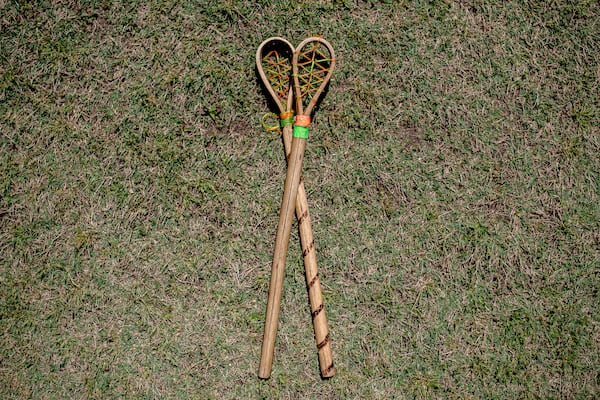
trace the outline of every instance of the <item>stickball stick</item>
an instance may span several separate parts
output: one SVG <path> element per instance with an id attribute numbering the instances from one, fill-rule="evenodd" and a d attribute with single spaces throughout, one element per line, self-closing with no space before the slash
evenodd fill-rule
<path id="1" fill-rule="evenodd" d="M 310 124 L 310 114 L 331 78 L 335 65 L 335 55 L 331 44 L 322 38 L 311 37 L 300 43 L 293 56 L 292 65 L 297 116 L 294 130 L 290 160 L 292 160 L 295 151 L 303 154 Z M 307 287 L 308 289 L 321 373 L 322 377 L 332 377 L 335 373 L 329 337 L 328 327 L 317 268 L 314 241 L 308 237 L 312 235 L 308 210 L 299 217 L 300 233 L 308 227 L 309 232 L 306 239 L 303 243 L 303 255 L 305 263 Z M 300 171 L 302 166 L 302 157 L 297 163 L 288 165 L 288 171 L 293 168 Z"/>
<path id="2" fill-rule="evenodd" d="M 293 119 L 293 92 L 291 84 L 291 60 L 294 50 L 292 45 L 286 40 L 277 36 L 264 41 L 259 47 L 256 54 L 256 61 L 257 69 L 265 86 L 279 108 L 281 121 L 285 121 L 283 128 L 284 137 L 291 135 Z M 285 260 L 285 254 L 281 255 L 282 251 L 287 250 L 276 246 L 274 256 L 280 261 L 283 257 L 283 262 L 273 262 L 268 297 L 264 332 L 259 370 L 259 377 L 265 379 L 270 377 L 272 366 L 278 321 L 279 317 L 283 284 Z M 279 232 L 285 227 L 278 227 L 277 235 L 278 239 L 283 233 Z M 287 239 L 289 242 L 289 232 Z"/>

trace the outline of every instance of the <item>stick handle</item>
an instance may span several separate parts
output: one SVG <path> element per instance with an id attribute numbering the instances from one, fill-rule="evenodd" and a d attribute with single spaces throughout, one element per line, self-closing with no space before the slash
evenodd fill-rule
<path id="1" fill-rule="evenodd" d="M 307 205 L 306 194 L 303 183 L 301 183 L 298 192 L 296 204 L 296 211 L 298 220 L 302 246 L 302 253 L 304 260 L 306 279 L 314 328 L 321 374 L 325 378 L 332 377 L 335 373 L 329 337 L 328 327 L 318 274 L 315 246 L 310 216 Z"/>
<path id="2" fill-rule="evenodd" d="M 301 177 L 296 200 L 296 215 L 298 220 L 302 251 L 304 262 L 307 286 L 318 354 L 320 368 L 322 377 L 327 378 L 332 377 L 335 373 L 331 348 L 329 340 L 329 332 L 318 273 L 316 250 L 308 205 L 306 192 L 304 184 Z M 291 126 L 285 126 L 283 130 L 283 138 L 286 155 L 288 157 L 291 150 Z"/>
<path id="3" fill-rule="evenodd" d="M 259 377 L 265 379 L 270 377 L 272 366 L 277 329 L 281 303 L 281 296 L 283 287 L 284 271 L 293 218 L 295 201 L 297 196 L 301 173 L 304 152 L 306 145 L 306 139 L 300 138 L 293 138 L 291 152 L 288 161 L 288 167 L 286 176 L 274 251 L 266 314 L 264 333 L 259 370 Z"/>

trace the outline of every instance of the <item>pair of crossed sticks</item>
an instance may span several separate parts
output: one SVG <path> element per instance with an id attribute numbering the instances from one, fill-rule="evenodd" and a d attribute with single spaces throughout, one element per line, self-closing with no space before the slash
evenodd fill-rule
<path id="1" fill-rule="evenodd" d="M 315 246 L 304 185 L 301 179 L 302 162 L 309 132 L 311 112 L 332 76 L 335 64 L 334 50 L 326 40 L 316 37 L 307 38 L 295 48 L 284 38 L 274 37 L 264 41 L 259 47 L 256 54 L 257 69 L 263 82 L 279 109 L 281 125 L 288 165 L 274 251 L 259 372 L 259 378 L 270 378 L 272 367 L 283 285 L 284 270 L 295 209 L 298 220 L 308 290 L 320 368 L 322 377 L 327 378 L 332 377 L 335 372 L 317 267 Z M 294 98 L 296 115 L 294 120 L 293 113 Z"/>

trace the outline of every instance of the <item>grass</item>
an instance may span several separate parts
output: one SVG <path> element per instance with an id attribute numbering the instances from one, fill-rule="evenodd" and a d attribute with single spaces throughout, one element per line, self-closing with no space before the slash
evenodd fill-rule
<path id="1" fill-rule="evenodd" d="M 360 1 L 280 2 L 276 1 L 20 2 L 0 1 L 0 383 L 1 399 L 126 398 L 499 398 L 597 398 L 600 390 L 600 317 L 598 306 L 600 259 L 600 18 L 598 1 Z M 257 375 L 271 258 L 285 168 L 281 140 L 261 130 L 260 116 L 271 109 L 254 71 L 254 52 L 263 39 L 278 34 L 296 43 L 312 33 L 326 37 L 335 47 L 339 65 L 324 101 L 317 110 L 304 166 L 337 373 L 331 381 L 320 380 L 297 231 L 292 234 L 272 379 L 262 382 Z"/>

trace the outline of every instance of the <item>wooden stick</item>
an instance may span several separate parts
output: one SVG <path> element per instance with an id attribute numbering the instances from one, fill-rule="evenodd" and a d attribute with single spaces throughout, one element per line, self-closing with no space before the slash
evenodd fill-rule
<path id="1" fill-rule="evenodd" d="M 276 237 L 267 307 L 265 327 L 259 372 L 259 377 L 266 378 L 270 376 L 274 351 L 274 347 L 278 323 L 281 301 L 281 296 L 283 285 L 284 271 L 295 207 L 294 206 L 297 195 L 304 152 L 307 140 L 295 138 L 292 142 L 292 149 L 288 162 L 288 168 L 284 187 L 284 191 Z"/>
<path id="2" fill-rule="evenodd" d="M 311 37 L 301 42 L 295 51 L 292 63 L 297 116 L 296 125 L 310 126 L 310 114 L 317 101 L 331 78 L 335 65 L 335 57 L 333 48 L 327 41 L 321 38 Z M 310 223 L 310 218 L 307 206 L 299 202 L 296 207 L 300 209 L 299 224 L 301 236 L 304 235 L 302 242 L 307 284 L 318 352 L 321 375 L 325 378 L 331 377 L 335 374 L 327 321 L 317 269 L 316 256 Z M 291 153 L 295 150 L 292 141 Z M 305 108 L 304 103 L 309 100 Z M 302 191 L 305 186 L 301 185 Z M 298 121 L 303 121 L 302 125 Z"/>
<path id="3" fill-rule="evenodd" d="M 286 256 L 292 221 L 287 216 L 288 210 L 284 210 L 283 205 L 280 211 L 280 220 L 278 226 L 276 243 L 274 251 L 265 322 L 258 377 L 265 379 L 269 378 L 271 374 L 275 343 L 280 310 Z M 286 71 L 291 74 L 291 59 L 294 49 L 292 45 L 284 39 L 279 37 L 274 37 L 263 41 L 256 52 L 256 63 L 259 74 L 263 82 L 279 109 L 280 113 L 291 110 L 292 106 L 293 94 L 290 82 L 291 76 L 280 76 Z M 283 47 L 283 51 L 289 53 L 287 61 L 278 54 L 268 67 L 270 73 L 266 74 L 263 68 L 263 51 L 269 47 Z M 291 125 L 286 125 L 283 132 L 291 137 Z M 292 185 L 293 178 L 289 182 L 286 176 L 286 185 Z M 285 65 L 288 60 L 289 65 Z M 282 202 L 286 202 L 285 198 Z"/>
<path id="4" fill-rule="evenodd" d="M 301 243 L 305 269 L 306 281 L 318 352 L 318 356 L 321 374 L 325 378 L 331 378 L 335 373 L 331 348 L 329 341 L 329 334 L 327 320 L 324 310 L 323 301 L 320 283 L 318 276 L 318 272 L 316 250 L 308 204 L 304 183 L 301 178 L 296 199 L 296 215 L 298 220 Z M 284 129 L 283 137 L 286 155 L 290 156 L 292 137 L 291 129 Z"/>

